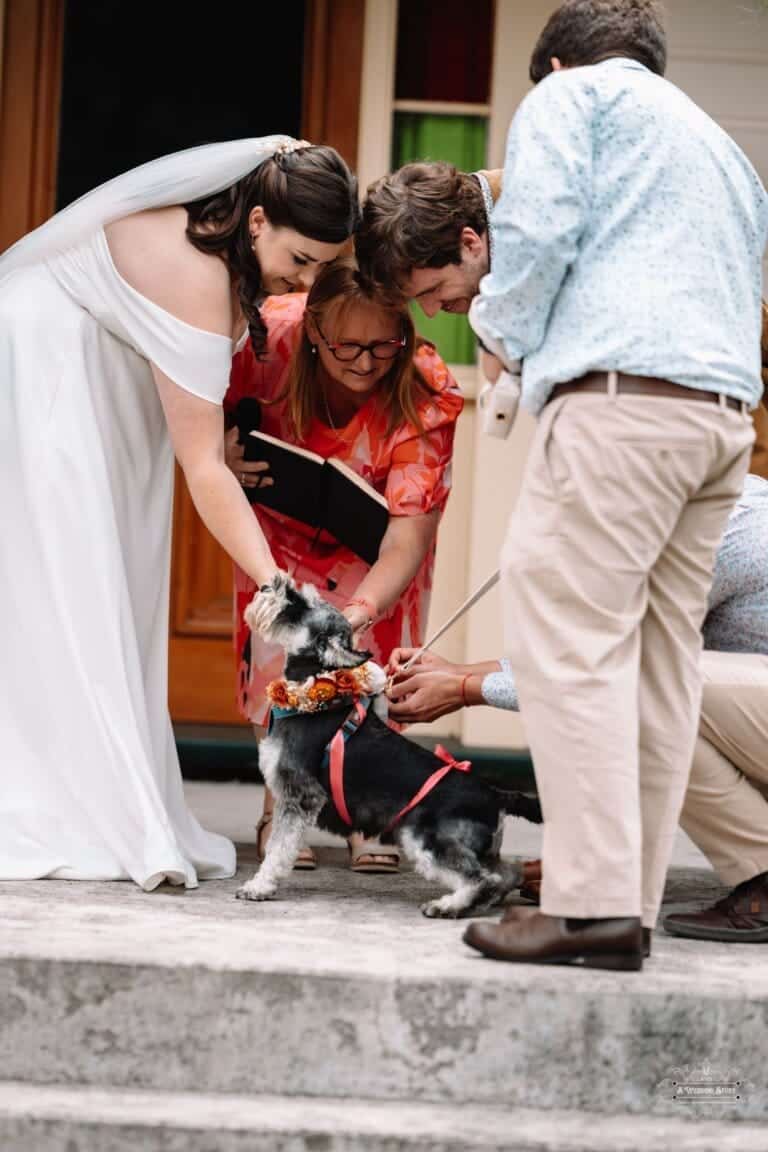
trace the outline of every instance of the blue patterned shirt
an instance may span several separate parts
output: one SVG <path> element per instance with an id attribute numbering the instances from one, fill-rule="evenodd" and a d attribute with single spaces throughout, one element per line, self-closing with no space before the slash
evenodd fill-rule
<path id="1" fill-rule="evenodd" d="M 741 495 L 729 518 L 716 559 L 707 615 L 703 626 L 704 648 L 712 650 L 746 652 L 768 655 L 768 480 L 748 474 Z M 501 671 L 485 676 L 481 686 L 482 695 L 488 705 L 515 711 L 519 709 L 516 686 L 508 660 L 500 661 Z"/>
<path id="2" fill-rule="evenodd" d="M 558 71 L 540 82 L 523 100 L 510 128 L 501 196 L 493 212 L 495 249 L 492 270 L 482 281 L 471 319 L 479 336 L 503 341 L 510 360 L 524 359 L 522 404 L 539 413 L 555 383 L 576 379 L 592 369 L 615 370 L 667 379 L 691 387 L 725 393 L 756 407 L 761 394 L 760 337 L 761 261 L 768 231 L 768 196 L 751 164 L 733 140 L 679 89 L 632 59 L 613 58 L 600 64 Z"/>

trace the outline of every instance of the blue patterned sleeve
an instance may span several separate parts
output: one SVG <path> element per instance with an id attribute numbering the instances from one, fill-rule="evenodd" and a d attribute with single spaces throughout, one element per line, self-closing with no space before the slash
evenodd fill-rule
<path id="1" fill-rule="evenodd" d="M 546 78 L 524 99 L 510 126 L 501 195 L 492 216 L 495 239 L 493 265 L 489 274 L 481 281 L 480 294 L 473 304 L 473 324 L 479 336 L 503 341 L 510 360 L 520 360 L 537 349 L 543 340 L 551 307 L 570 265 L 575 261 L 591 200 L 594 100 L 591 88 L 580 77 L 562 72 Z"/>
<path id="2" fill-rule="evenodd" d="M 501 667 L 500 671 L 487 674 L 484 678 L 481 685 L 481 692 L 484 700 L 490 706 L 506 710 L 519 711 L 519 703 L 513 674 L 509 662 L 505 657 L 499 661 Z"/>

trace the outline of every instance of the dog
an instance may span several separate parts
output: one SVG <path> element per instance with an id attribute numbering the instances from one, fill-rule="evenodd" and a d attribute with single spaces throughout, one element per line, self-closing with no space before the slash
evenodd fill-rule
<path id="1" fill-rule="evenodd" d="M 368 837 L 380 836 L 383 843 L 396 843 L 420 875 L 445 886 L 451 891 L 422 905 L 421 910 L 426 917 L 457 918 L 501 905 L 523 880 L 520 861 L 501 862 L 494 850 L 494 836 L 505 811 L 537 819 L 537 802 L 519 793 L 501 793 L 456 761 L 424 799 L 393 822 L 436 770 L 446 765 L 443 759 L 402 736 L 386 724 L 385 673 L 376 665 L 369 665 L 375 670 L 372 706 L 345 746 L 343 797 L 350 823 L 345 823 L 331 798 L 330 768 L 326 748 L 350 714 L 352 697 L 331 700 L 323 710 L 274 716 L 269 733 L 259 746 L 259 766 L 275 798 L 273 825 L 264 860 L 258 872 L 236 892 L 239 899 L 258 901 L 274 898 L 279 883 L 292 871 L 305 831 L 314 824 L 339 835 L 348 835 L 353 828 Z M 370 652 L 355 650 L 351 624 L 309 584 L 299 589 L 290 578 L 280 572 L 271 583 L 262 587 L 244 613 L 251 630 L 286 650 L 285 681 L 307 685 L 341 669 L 359 669 L 370 660 Z"/>

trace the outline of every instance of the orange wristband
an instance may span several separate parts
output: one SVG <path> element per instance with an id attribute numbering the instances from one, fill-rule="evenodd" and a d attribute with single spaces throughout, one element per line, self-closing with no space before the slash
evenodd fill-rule
<path id="1" fill-rule="evenodd" d="M 464 675 L 461 684 L 460 692 L 462 707 L 468 707 L 469 705 L 466 696 L 466 684 L 472 673 L 468 673 Z"/>

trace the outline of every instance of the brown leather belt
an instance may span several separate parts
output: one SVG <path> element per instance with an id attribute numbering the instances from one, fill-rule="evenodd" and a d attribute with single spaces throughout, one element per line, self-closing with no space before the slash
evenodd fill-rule
<path id="1" fill-rule="evenodd" d="M 617 393 L 645 395 L 716 403 L 720 403 L 721 394 L 704 390 L 691 388 L 658 378 L 621 373 L 617 373 Z M 609 373 L 605 371 L 586 373 L 576 380 L 555 385 L 550 394 L 548 403 L 564 395 L 577 392 L 604 393 L 608 391 L 608 381 Z M 734 397 L 723 396 L 725 403 L 728 407 L 739 410 L 746 410 L 746 405 Z"/>

